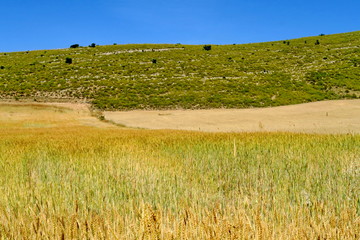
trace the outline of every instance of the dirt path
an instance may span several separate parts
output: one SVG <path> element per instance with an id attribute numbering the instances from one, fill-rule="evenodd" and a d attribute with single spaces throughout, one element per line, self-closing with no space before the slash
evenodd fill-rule
<path id="1" fill-rule="evenodd" d="M 265 131 L 284 131 L 310 133 L 360 133 L 360 100 L 339 100 L 335 101 L 326 101 L 278 107 L 257 109 L 224 109 L 202 110 L 180 110 L 158 111 L 142 111 L 112 112 L 104 112 L 105 118 L 114 122 L 125 125 L 129 127 L 134 127 L 152 129 L 173 129 L 192 130 L 212 132 L 242 132 Z"/>

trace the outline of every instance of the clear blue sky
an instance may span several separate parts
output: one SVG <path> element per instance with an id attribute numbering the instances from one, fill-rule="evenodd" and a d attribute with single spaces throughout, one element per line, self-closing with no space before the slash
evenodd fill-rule
<path id="1" fill-rule="evenodd" d="M 90 1 L 80 0 L 1 0 L 0 29 L 0 52 L 21 51 L 43 49 L 66 48 L 75 43 L 85 46 L 94 43 L 101 45 L 116 43 L 120 44 L 135 43 L 171 43 L 194 44 L 226 44 L 271 41 L 318 35 L 322 33 L 329 34 L 347 32 L 360 30 L 360 0 L 207 0 L 94 0 Z"/>

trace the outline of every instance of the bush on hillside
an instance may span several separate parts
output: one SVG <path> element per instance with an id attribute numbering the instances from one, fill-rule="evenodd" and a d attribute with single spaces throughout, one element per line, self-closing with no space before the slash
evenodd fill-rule
<path id="1" fill-rule="evenodd" d="M 78 44 L 74 44 L 69 47 L 71 48 L 77 48 L 81 45 Z"/>
<path id="2" fill-rule="evenodd" d="M 206 45 L 202 47 L 204 48 L 203 49 L 207 51 L 211 50 L 212 46 L 210 45 Z"/>
<path id="3" fill-rule="evenodd" d="M 67 57 L 65 61 L 65 63 L 70 64 L 72 64 L 72 58 L 68 57 Z"/>

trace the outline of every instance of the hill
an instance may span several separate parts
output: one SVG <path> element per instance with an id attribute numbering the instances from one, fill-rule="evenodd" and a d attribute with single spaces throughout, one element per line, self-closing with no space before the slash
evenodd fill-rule
<path id="1" fill-rule="evenodd" d="M 144 109 L 165 109 L 240 108 L 276 106 L 324 100 L 351 98 L 360 98 L 360 31 L 342 34 L 328 35 L 273 42 L 236 45 L 212 45 L 210 50 L 205 50 L 203 45 L 157 44 L 117 45 L 6 53 L 0 53 L 0 99 L 29 99 L 37 101 L 68 101 L 79 100 L 92 103 L 96 108 L 109 110 Z"/>

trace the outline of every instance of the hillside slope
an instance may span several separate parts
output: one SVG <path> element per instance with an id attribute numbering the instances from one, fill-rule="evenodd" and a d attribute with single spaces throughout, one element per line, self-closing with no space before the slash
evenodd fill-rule
<path id="1" fill-rule="evenodd" d="M 6 53 L 0 53 L 0 99 L 31 99 L 39 101 L 63 100 L 70 101 L 80 99 L 91 103 L 97 108 L 110 110 L 121 109 L 170 109 L 183 108 L 187 109 L 216 108 L 239 108 L 276 106 L 331 99 L 356 98 L 360 97 L 360 32 L 321 36 L 274 42 L 236 45 L 213 45 L 210 51 L 203 50 L 203 46 L 162 44 L 118 45 L 72 48 L 55 50 Z M 72 63 L 66 63 L 66 58 L 71 58 Z"/>

